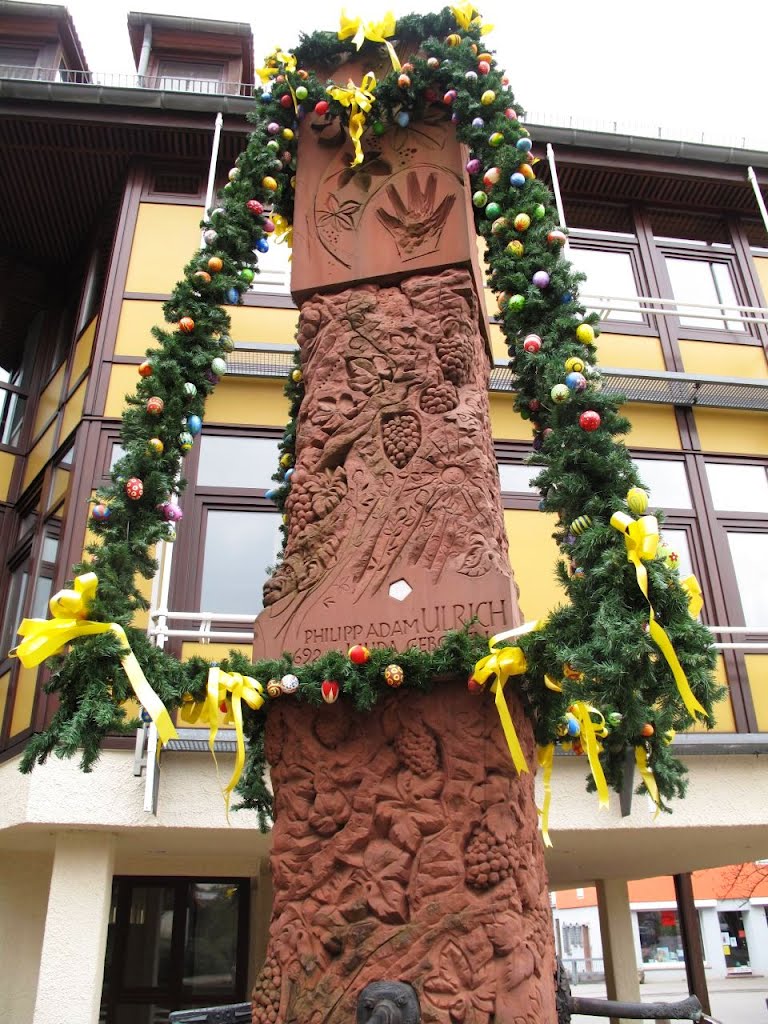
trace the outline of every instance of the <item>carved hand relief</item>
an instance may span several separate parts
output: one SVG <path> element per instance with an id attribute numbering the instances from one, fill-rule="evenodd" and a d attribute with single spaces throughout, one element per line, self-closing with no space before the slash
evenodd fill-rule
<path id="1" fill-rule="evenodd" d="M 488 1024 L 495 1019 L 531 1024 L 554 1020 L 554 964 L 549 942 L 550 923 L 545 870 L 537 835 L 532 775 L 518 776 L 510 764 L 492 697 L 471 697 L 461 683 L 442 685 L 439 698 L 402 691 L 378 706 L 375 714 L 358 715 L 344 701 L 312 710 L 283 698 L 271 711 L 267 728 L 268 746 L 273 753 L 272 780 L 279 812 L 273 835 L 272 869 L 275 891 L 267 960 L 254 990 L 254 1022 L 268 1024 L 274 1020 L 303 1021 L 310 1004 L 321 1008 L 314 1024 L 334 1024 L 352 1019 L 358 994 L 366 984 L 388 977 L 410 982 L 418 992 L 424 1020 L 440 1024 Z M 534 738 L 517 697 L 510 697 L 510 708 L 529 763 L 534 761 Z"/>
<path id="2" fill-rule="evenodd" d="M 400 273 L 405 269 L 426 270 L 436 265 L 471 265 L 475 242 L 465 194 L 463 160 L 460 148 L 441 115 L 437 119 L 404 129 L 392 128 L 381 138 L 368 131 L 363 137 L 364 161 L 351 167 L 353 152 L 345 135 L 336 124 L 309 119 L 311 130 L 302 132 L 296 194 L 292 288 L 299 299 L 329 285 L 376 279 Z"/>
<path id="3" fill-rule="evenodd" d="M 486 387 L 488 364 L 477 323 L 476 299 L 468 271 L 448 270 L 436 275 L 416 275 L 389 287 L 371 285 L 309 300 L 302 305 L 299 332 L 305 393 L 298 420 L 295 467 L 286 504 L 288 538 L 283 561 L 265 587 L 265 609 L 256 624 L 266 654 L 291 649 L 301 662 L 330 647 L 389 640 L 402 647 L 442 633 L 477 614 L 483 627 L 495 632 L 513 623 L 518 611 L 513 603 L 496 464 L 490 435 Z M 390 585 L 403 578 L 411 589 L 401 602 L 390 597 Z M 323 630 L 344 621 L 348 633 Z"/>

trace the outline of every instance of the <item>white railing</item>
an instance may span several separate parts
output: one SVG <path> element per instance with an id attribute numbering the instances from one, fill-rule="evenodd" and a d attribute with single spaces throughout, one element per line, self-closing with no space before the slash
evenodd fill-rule
<path id="1" fill-rule="evenodd" d="M 696 303 L 683 300 L 645 296 L 611 296 L 582 293 L 579 297 L 583 304 L 599 312 L 601 320 L 606 320 L 611 313 L 624 312 L 635 313 L 649 313 L 655 316 L 674 316 L 682 318 L 694 316 L 698 319 L 718 321 L 725 325 L 729 322 L 768 324 L 768 308 L 756 306 Z"/>
<path id="2" fill-rule="evenodd" d="M 252 84 L 238 82 L 224 82 L 211 79 L 186 78 L 173 75 L 141 75 L 134 73 L 126 73 L 72 70 L 63 68 L 7 65 L 0 64 L 0 79 L 11 79 L 19 81 L 43 81 L 55 84 L 89 86 L 112 88 L 145 89 L 186 93 L 253 97 L 256 87 Z"/>
<path id="3" fill-rule="evenodd" d="M 204 612 L 172 611 L 165 609 L 158 609 L 150 613 L 149 635 L 154 638 L 157 646 L 164 646 L 168 639 L 177 639 L 195 641 L 203 644 L 232 642 L 239 643 L 252 643 L 254 638 L 253 626 L 255 614 L 240 614 L 217 612 Z M 744 650 L 750 652 L 768 651 L 768 642 L 742 641 L 714 642 L 713 647 L 718 650 Z M 716 635 L 723 633 L 738 635 L 755 634 L 768 634 L 768 625 L 762 626 L 708 626 L 709 631 Z M 192 623 L 197 623 L 197 628 L 177 628 L 168 626 L 168 620 Z M 237 625 L 242 624 L 244 628 L 218 630 L 212 627 L 217 623 Z"/>

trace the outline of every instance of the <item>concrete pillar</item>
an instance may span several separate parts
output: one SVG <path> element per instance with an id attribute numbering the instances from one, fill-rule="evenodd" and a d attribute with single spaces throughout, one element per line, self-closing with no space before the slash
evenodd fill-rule
<path id="1" fill-rule="evenodd" d="M 0 1019 L 15 1022 L 31 1021 L 35 1001 L 45 922 L 49 883 L 52 864 L 52 855 L 25 850 L 0 853 Z"/>
<path id="2" fill-rule="evenodd" d="M 701 928 L 705 959 L 710 968 L 710 978 L 715 979 L 721 979 L 726 977 L 726 964 L 722 944 L 721 934 L 716 905 L 701 908 L 700 912 Z"/>
<path id="3" fill-rule="evenodd" d="M 607 997 L 614 1000 L 627 1001 L 640 1001 L 640 992 L 632 920 L 629 904 L 627 881 L 620 879 L 598 880 L 596 884 L 603 953 L 605 968 Z M 611 1018 L 611 1024 L 632 1024 L 623 1018 Z"/>
<path id="4" fill-rule="evenodd" d="M 749 951 L 751 971 L 755 975 L 765 975 L 768 970 L 768 923 L 764 906 L 751 903 L 749 907 L 742 908 L 745 934 Z"/>
<path id="5" fill-rule="evenodd" d="M 64 1021 L 76 1021 L 80 1024 L 98 1024 L 116 838 L 110 833 L 91 831 L 87 832 L 62 832 L 57 838 L 49 892 L 34 1014 L 31 1024 L 60 1024 Z"/>

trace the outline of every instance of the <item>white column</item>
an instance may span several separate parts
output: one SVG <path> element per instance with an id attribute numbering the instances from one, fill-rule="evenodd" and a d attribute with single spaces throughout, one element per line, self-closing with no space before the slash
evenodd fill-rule
<path id="1" fill-rule="evenodd" d="M 705 959 L 709 969 L 709 976 L 713 979 L 726 977 L 726 965 L 722 942 L 721 933 L 716 906 L 700 908 L 701 933 Z"/>
<path id="2" fill-rule="evenodd" d="M 0 853 L 0 1019 L 21 1022 L 31 1020 L 35 1001 L 45 921 L 52 856 L 26 850 Z"/>
<path id="3" fill-rule="evenodd" d="M 632 919 L 630 910 L 627 883 L 622 879 L 609 879 L 596 882 L 602 946 L 605 968 L 607 997 L 614 1000 L 627 1001 L 640 1001 L 640 993 Z M 611 1024 L 632 1024 L 622 1018 L 611 1018 Z"/>
<path id="4" fill-rule="evenodd" d="M 63 832 L 57 836 L 48 900 L 35 1006 L 32 1024 L 60 1024 L 64 1021 L 76 1021 L 80 1024 L 98 1024 L 114 861 L 115 837 L 108 832 Z"/>
<path id="5" fill-rule="evenodd" d="M 755 904 L 750 901 L 750 906 L 742 909 L 745 933 L 749 951 L 750 965 L 753 975 L 765 975 L 768 970 L 768 923 L 766 916 L 765 906 Z"/>

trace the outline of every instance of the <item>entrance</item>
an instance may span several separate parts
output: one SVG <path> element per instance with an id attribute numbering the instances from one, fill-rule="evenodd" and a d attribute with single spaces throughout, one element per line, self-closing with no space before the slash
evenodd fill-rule
<path id="1" fill-rule="evenodd" d="M 721 936 L 727 971 L 737 973 L 750 973 L 750 960 L 743 919 L 742 911 L 722 911 L 718 913 Z"/>
<path id="2" fill-rule="evenodd" d="M 115 877 L 113 887 L 100 1018 L 100 1024 L 165 1024 L 171 1010 L 232 1003 L 245 1000 L 247 979 L 249 883 L 247 879 L 206 879 L 147 877 Z"/>

